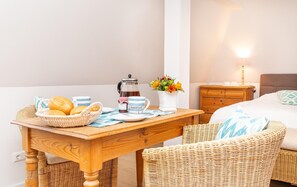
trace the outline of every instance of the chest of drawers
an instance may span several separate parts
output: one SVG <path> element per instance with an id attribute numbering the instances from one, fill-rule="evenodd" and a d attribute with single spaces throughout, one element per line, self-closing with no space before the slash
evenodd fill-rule
<path id="1" fill-rule="evenodd" d="M 200 109 L 204 111 L 206 113 L 200 116 L 200 123 L 208 123 L 210 119 L 212 114 L 218 109 L 222 107 L 226 106 L 239 102 L 243 101 L 252 100 L 255 87 L 253 86 L 245 85 L 247 86 L 231 86 L 211 85 L 201 85 L 200 88 L 200 100 L 199 98 L 200 104 Z"/>

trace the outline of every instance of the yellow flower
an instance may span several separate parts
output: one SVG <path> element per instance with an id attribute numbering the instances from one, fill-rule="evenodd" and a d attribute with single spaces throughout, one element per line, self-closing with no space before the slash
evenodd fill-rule
<path id="1" fill-rule="evenodd" d="M 160 85 L 160 81 L 159 80 L 155 80 L 152 84 L 153 85 L 151 85 L 153 89 L 155 89 Z"/>
<path id="2" fill-rule="evenodd" d="M 178 82 L 175 84 L 175 88 L 178 90 L 182 90 L 182 83 Z"/>

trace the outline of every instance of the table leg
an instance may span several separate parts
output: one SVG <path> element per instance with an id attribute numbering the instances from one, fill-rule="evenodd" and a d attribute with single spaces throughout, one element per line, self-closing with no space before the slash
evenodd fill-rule
<path id="1" fill-rule="evenodd" d="M 85 186 L 83 187 L 99 187 L 99 179 L 98 181 L 99 172 L 97 171 L 95 172 L 90 172 L 92 173 L 86 172 L 84 172 L 84 175 L 85 181 L 83 185 Z"/>
<path id="2" fill-rule="evenodd" d="M 26 175 L 25 186 L 28 187 L 38 187 L 38 161 L 37 157 L 38 151 L 34 150 L 30 150 L 26 152 Z"/>
<path id="3" fill-rule="evenodd" d="M 137 187 L 142 187 L 143 185 L 143 160 L 142 155 L 143 149 L 136 151 L 136 164 L 137 180 Z"/>
<path id="4" fill-rule="evenodd" d="M 46 157 L 44 152 L 38 151 L 38 157 L 37 155 L 38 161 L 38 173 L 39 185 L 43 187 L 48 187 L 48 183 L 47 172 L 46 168 L 47 166 L 47 162 Z"/>

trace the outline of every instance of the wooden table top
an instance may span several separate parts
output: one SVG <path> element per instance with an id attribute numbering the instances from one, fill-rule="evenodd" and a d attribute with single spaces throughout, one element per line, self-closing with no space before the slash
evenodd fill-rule
<path id="1" fill-rule="evenodd" d="M 142 121 L 134 122 L 129 122 L 121 123 L 105 127 L 100 128 L 88 126 L 81 127 L 65 128 L 60 128 L 50 127 L 38 117 L 28 119 L 19 121 L 14 120 L 10 123 L 13 124 L 30 128 L 54 133 L 89 140 L 126 132 L 137 129 L 139 129 L 151 126 L 169 121 L 180 119 L 186 117 L 198 115 L 205 113 L 201 110 L 189 109 L 182 109 L 178 108 L 176 113 L 152 118 L 146 119 Z"/>

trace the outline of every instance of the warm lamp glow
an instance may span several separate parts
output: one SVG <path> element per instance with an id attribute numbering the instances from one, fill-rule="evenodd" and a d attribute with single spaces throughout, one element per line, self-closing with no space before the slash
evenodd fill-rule
<path id="1" fill-rule="evenodd" d="M 251 51 L 247 49 L 237 49 L 235 52 L 237 57 L 241 59 L 246 59 L 250 57 L 251 53 Z"/>

